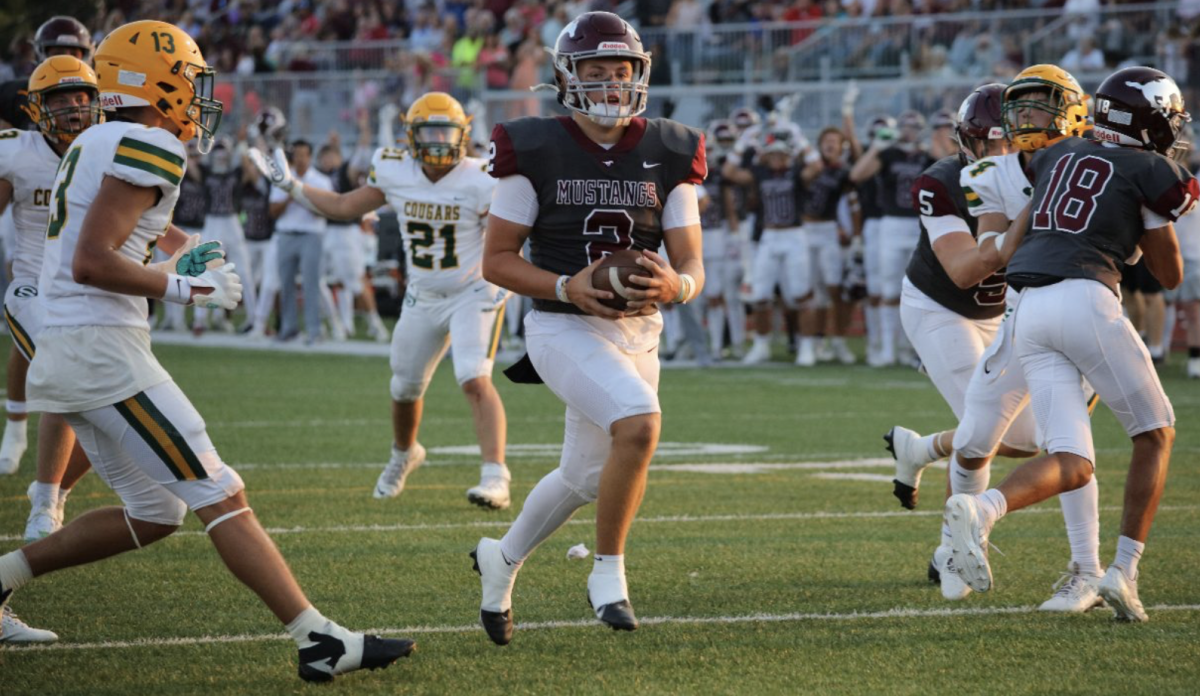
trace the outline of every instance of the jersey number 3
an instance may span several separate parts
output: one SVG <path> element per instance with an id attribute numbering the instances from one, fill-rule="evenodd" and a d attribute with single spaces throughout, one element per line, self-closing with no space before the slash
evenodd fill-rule
<path id="1" fill-rule="evenodd" d="M 1052 169 L 1049 185 L 1043 198 L 1034 214 L 1032 229 L 1059 231 L 1078 234 L 1086 230 L 1097 208 L 1097 199 L 1102 195 L 1113 175 L 1113 166 L 1109 161 L 1091 155 L 1082 157 L 1076 163 L 1074 152 L 1061 156 Z"/>
<path id="2" fill-rule="evenodd" d="M 52 214 L 49 220 L 47 230 L 47 239 L 54 239 L 58 238 L 67 220 L 68 213 L 66 196 L 68 187 L 73 177 L 81 151 L 81 147 L 76 147 L 68 153 L 60 164 L 60 168 L 65 167 L 65 172 L 61 182 L 55 192 L 52 208 Z"/>

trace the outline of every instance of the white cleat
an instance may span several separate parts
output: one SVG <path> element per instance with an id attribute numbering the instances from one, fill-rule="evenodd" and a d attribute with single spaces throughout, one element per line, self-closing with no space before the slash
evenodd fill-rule
<path id="1" fill-rule="evenodd" d="M 0 615 L 0 644 L 33 643 L 52 643 L 58 641 L 58 635 L 51 631 L 31 627 L 19 618 L 8 606 L 4 606 Z"/>
<path id="2" fill-rule="evenodd" d="M 1189 358 L 1187 364 L 1187 377 L 1191 379 L 1200 379 L 1200 358 Z"/>
<path id="3" fill-rule="evenodd" d="M 795 366 L 806 367 L 811 367 L 816 365 L 817 361 L 816 351 L 813 344 L 813 339 L 807 338 L 800 339 L 795 362 Z"/>
<path id="4" fill-rule="evenodd" d="M 480 617 L 481 623 L 490 639 L 497 645 L 507 645 L 513 638 L 513 616 L 511 608 L 511 596 L 517 573 L 522 563 L 510 560 L 504 555 L 499 540 L 482 538 L 474 551 L 469 554 L 474 561 L 474 569 L 481 577 L 482 597 L 480 607 Z"/>
<path id="5" fill-rule="evenodd" d="M 468 500 L 472 503 L 481 507 L 496 510 L 507 509 L 510 505 L 510 487 L 511 475 L 505 464 L 489 463 L 482 465 L 480 483 L 467 491 Z"/>
<path id="6" fill-rule="evenodd" d="M 39 540 L 59 530 L 62 526 L 66 497 L 62 495 L 57 496 L 54 504 L 48 507 L 37 505 L 33 497 L 36 481 L 31 483 L 27 491 L 27 496 L 33 504 L 24 534 L 24 542 L 28 544 Z"/>
<path id="7" fill-rule="evenodd" d="M 939 574 L 941 591 L 944 598 L 951 601 L 960 601 L 972 593 L 971 588 L 964 582 L 953 561 L 952 547 L 944 543 L 935 550 L 933 557 L 933 563 Z"/>
<path id="8" fill-rule="evenodd" d="M 6 420 L 3 438 L 0 442 L 0 475 L 11 475 L 17 472 L 22 458 L 27 449 L 27 420 L 18 421 Z"/>
<path id="9" fill-rule="evenodd" d="M 1099 583 L 1098 588 L 1099 595 L 1113 608 L 1115 617 L 1118 621 L 1133 622 L 1148 622 L 1148 617 L 1138 596 L 1137 585 L 1137 579 L 1129 580 L 1119 566 L 1113 565 L 1108 568 L 1106 573 Z"/>
<path id="10" fill-rule="evenodd" d="M 837 356 L 834 351 L 827 341 L 822 340 L 817 343 L 814 351 L 814 355 L 816 362 L 821 363 L 833 362 Z"/>
<path id="11" fill-rule="evenodd" d="M 982 515 L 975 497 L 971 495 L 959 494 L 950 497 L 947 501 L 945 509 L 945 519 L 950 530 L 953 562 L 964 582 L 975 592 L 986 592 L 991 589 L 993 579 L 987 555 L 988 537 L 991 529 L 985 529 Z"/>
<path id="12" fill-rule="evenodd" d="M 833 348 L 837 361 L 843 365 L 852 365 L 856 363 L 857 359 L 855 355 L 845 343 L 835 343 Z"/>
<path id="13" fill-rule="evenodd" d="M 408 657 L 416 648 L 415 641 L 407 639 L 390 639 L 350 631 L 329 621 L 323 631 L 309 631 L 306 641 L 299 646 L 299 675 L 304 681 L 322 683 L 332 681 L 336 676 L 363 669 L 373 670 L 385 669 L 402 657 Z"/>
<path id="14" fill-rule="evenodd" d="M 883 436 L 887 444 L 886 448 L 893 455 L 895 462 L 894 494 L 904 508 L 912 510 L 917 507 L 920 482 L 923 472 L 934 460 L 929 457 L 928 449 L 920 442 L 921 434 L 901 426 L 895 426 Z"/>
<path id="15" fill-rule="evenodd" d="M 1104 605 L 1104 601 L 1099 594 L 1099 578 L 1082 574 L 1077 563 L 1071 561 L 1067 570 L 1054 586 L 1055 594 L 1039 607 L 1039 611 L 1070 613 L 1085 613 L 1093 609 Z"/>
<path id="16" fill-rule="evenodd" d="M 377 499 L 393 498 L 398 496 L 403 490 L 407 476 L 420 466 L 426 458 L 426 449 L 418 443 L 414 443 L 411 449 L 403 453 L 398 450 L 393 446 L 391 459 L 379 477 L 373 495 Z"/>
<path id="17" fill-rule="evenodd" d="M 742 359 L 742 365 L 756 365 L 765 363 L 769 361 L 771 356 L 769 345 L 761 343 L 755 343 Z"/>

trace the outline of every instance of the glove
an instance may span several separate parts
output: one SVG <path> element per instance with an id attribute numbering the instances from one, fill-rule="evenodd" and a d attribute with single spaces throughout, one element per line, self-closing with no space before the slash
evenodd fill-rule
<path id="1" fill-rule="evenodd" d="M 860 92 L 855 81 L 851 81 L 843 95 L 842 108 L 842 113 L 844 117 L 853 116 L 854 107 L 858 99 Z"/>
<path id="2" fill-rule="evenodd" d="M 291 193 L 298 183 L 291 172 L 282 148 L 276 146 L 269 156 L 255 146 L 248 150 L 247 155 L 255 165 L 258 170 L 267 178 L 271 185 L 279 188 L 286 192 Z"/>
<path id="3" fill-rule="evenodd" d="M 224 263 L 224 253 L 220 248 L 220 242 L 212 241 L 200 244 L 200 235 L 190 235 L 185 243 L 166 261 L 150 264 L 149 268 L 165 273 L 193 277 L 198 276 L 208 268 L 214 268 Z"/>
<path id="4" fill-rule="evenodd" d="M 240 279 L 234 271 L 236 265 L 231 263 L 207 270 L 191 281 L 192 286 L 212 289 L 202 294 L 195 295 L 192 299 L 193 305 L 204 308 L 234 310 L 242 299 L 242 284 Z"/>

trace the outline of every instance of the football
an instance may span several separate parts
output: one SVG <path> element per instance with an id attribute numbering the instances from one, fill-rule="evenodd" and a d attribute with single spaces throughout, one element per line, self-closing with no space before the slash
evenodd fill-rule
<path id="1" fill-rule="evenodd" d="M 612 299 L 601 299 L 601 304 L 623 312 L 627 307 L 629 299 L 627 290 L 639 287 L 629 281 L 634 275 L 651 276 L 651 272 L 636 263 L 642 255 L 641 251 L 626 249 L 610 253 L 595 270 L 592 276 L 592 284 L 595 289 L 611 292 L 615 295 Z"/>

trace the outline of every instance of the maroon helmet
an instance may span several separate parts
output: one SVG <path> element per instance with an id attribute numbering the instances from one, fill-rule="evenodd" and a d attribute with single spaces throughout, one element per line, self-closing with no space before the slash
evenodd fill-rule
<path id="1" fill-rule="evenodd" d="M 570 110 L 584 114 L 601 125 L 609 126 L 626 125 L 632 117 L 642 114 L 646 107 L 650 74 L 651 56 L 644 50 L 640 37 L 630 24 L 617 15 L 607 12 L 587 12 L 576 18 L 560 32 L 552 52 L 558 92 L 558 101 Z M 615 58 L 629 60 L 634 67 L 631 81 L 615 83 L 608 81 L 584 82 L 579 72 L 580 62 L 598 58 Z M 603 91 L 618 98 L 618 103 L 596 103 L 586 96 L 589 91 Z"/>
<path id="2" fill-rule="evenodd" d="M 978 150 L 978 143 L 1006 138 L 1003 125 L 1002 111 L 1003 95 L 1008 86 L 998 83 L 990 83 L 979 87 L 964 99 L 959 108 L 955 133 L 959 149 L 959 155 L 964 165 L 974 162 L 981 156 Z"/>
<path id="3" fill-rule="evenodd" d="M 731 113 L 729 119 L 733 124 L 739 133 L 759 124 L 761 120 L 759 114 L 753 109 L 749 107 L 739 107 Z"/>
<path id="4" fill-rule="evenodd" d="M 1169 156 L 1175 148 L 1187 144 L 1178 142 L 1191 118 L 1184 108 L 1182 93 L 1174 80 L 1163 72 L 1149 67 L 1138 66 L 1118 70 L 1102 82 L 1095 92 L 1095 122 L 1094 135 L 1098 140 L 1155 151 Z"/>
<path id="5" fill-rule="evenodd" d="M 706 143 L 706 149 L 717 154 L 723 154 L 732 149 L 738 137 L 738 131 L 731 121 L 724 119 L 717 119 L 709 123 Z"/>
<path id="6" fill-rule="evenodd" d="M 92 58 L 93 46 L 90 34 L 85 26 L 76 19 L 66 16 L 55 16 L 48 20 L 39 27 L 35 35 L 34 42 L 35 54 L 39 62 L 43 62 L 52 55 L 51 50 L 55 48 L 69 48 L 81 51 L 80 59 L 90 64 Z"/>

